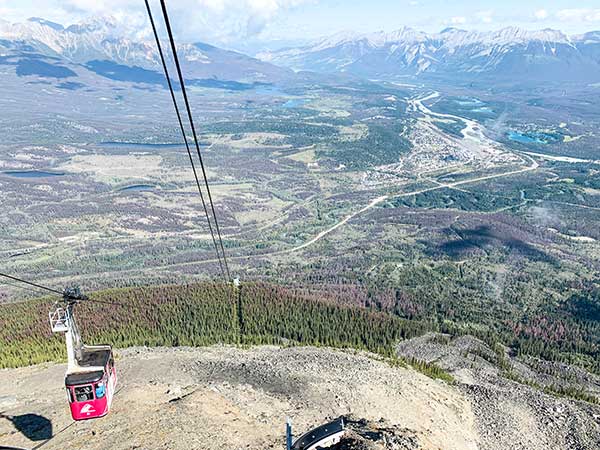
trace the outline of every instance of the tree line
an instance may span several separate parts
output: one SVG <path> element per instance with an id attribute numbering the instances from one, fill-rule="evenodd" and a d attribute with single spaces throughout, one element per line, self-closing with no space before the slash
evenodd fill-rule
<path id="1" fill-rule="evenodd" d="M 238 289 L 227 284 L 203 283 L 111 289 L 90 294 L 90 299 L 103 302 L 83 302 L 76 306 L 77 319 L 85 342 L 91 344 L 109 343 L 118 348 L 134 346 L 203 346 L 221 343 L 246 345 L 273 344 L 308 345 L 366 350 L 388 357 L 394 357 L 394 344 L 400 340 L 424 334 L 428 327 L 424 322 L 406 320 L 391 314 L 373 311 L 356 306 L 347 306 L 305 297 L 282 287 L 266 283 L 245 283 Z M 48 322 L 48 312 L 56 298 L 47 297 L 19 303 L 2 305 L 0 311 L 0 368 L 15 367 L 51 361 L 63 361 L 66 357 L 62 335 L 52 334 Z M 433 365 L 419 362 L 418 369 L 435 376 L 444 373 Z"/>

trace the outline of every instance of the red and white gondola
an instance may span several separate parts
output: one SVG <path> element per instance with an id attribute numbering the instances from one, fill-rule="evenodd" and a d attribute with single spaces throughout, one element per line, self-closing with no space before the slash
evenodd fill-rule
<path id="1" fill-rule="evenodd" d="M 111 345 L 87 346 L 83 344 L 74 313 L 74 309 L 77 303 L 87 298 L 75 291 L 75 294 L 66 291 L 63 297 L 63 302 L 55 304 L 49 315 L 52 332 L 65 333 L 67 356 L 67 368 L 65 376 L 65 385 L 72 418 L 76 420 L 83 420 L 102 417 L 108 414 L 116 388 L 117 377 Z"/>

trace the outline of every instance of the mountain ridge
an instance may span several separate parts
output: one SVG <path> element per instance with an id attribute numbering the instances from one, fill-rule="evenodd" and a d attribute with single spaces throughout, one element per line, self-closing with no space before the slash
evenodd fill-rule
<path id="1" fill-rule="evenodd" d="M 58 59 L 63 64 L 70 64 L 89 68 L 101 63 L 109 63 L 132 68 L 137 68 L 162 74 L 162 68 L 154 40 L 131 33 L 114 18 L 108 16 L 95 18 L 65 27 L 59 24 L 40 18 L 32 18 L 22 23 L 11 23 L 0 19 L 0 55 L 4 64 L 10 57 L 13 64 L 17 60 L 28 59 L 41 60 L 48 64 L 48 59 Z M 191 79 L 215 79 L 248 83 L 261 82 L 275 82 L 289 77 L 292 73 L 289 69 L 278 67 L 243 54 L 199 42 L 199 43 L 178 43 L 178 51 L 184 73 Z M 169 46 L 165 43 L 164 51 L 169 54 Z M 133 82 L 140 81 L 135 79 L 135 72 L 131 72 Z"/>
<path id="2" fill-rule="evenodd" d="M 306 45 L 259 53 L 254 57 L 201 42 L 179 44 L 178 49 L 184 72 L 192 79 L 213 79 L 247 83 L 270 83 L 289 79 L 295 71 L 307 71 L 330 74 L 344 74 L 367 78 L 393 79 L 409 76 L 442 78 L 453 81 L 468 80 L 529 82 L 600 81 L 600 30 L 569 36 L 556 29 L 529 30 L 517 27 L 507 27 L 493 31 L 470 31 L 449 27 L 437 33 L 426 33 L 406 26 L 391 32 L 380 31 L 368 33 L 346 31 L 318 39 Z M 142 71 L 162 73 L 160 60 L 153 41 L 143 31 L 128 28 L 112 16 L 93 18 L 67 26 L 34 16 L 23 23 L 11 23 L 0 19 L 0 52 L 5 62 L 7 57 L 33 59 L 56 58 L 62 63 L 78 65 L 91 69 L 112 64 L 119 71 L 127 71 L 124 67 L 135 68 L 124 78 L 128 81 L 148 82 L 159 78 Z M 105 77 L 111 69 L 100 72 Z"/>
<path id="3" fill-rule="evenodd" d="M 579 35 L 569 35 L 554 29 L 531 30 L 515 27 L 507 27 L 494 31 L 470 31 L 453 28 L 447 28 L 438 33 L 427 33 L 406 27 L 390 32 L 360 33 L 344 32 L 316 40 L 310 45 L 257 54 L 260 59 L 296 70 L 307 70 L 329 73 L 340 72 L 369 77 L 418 75 L 469 76 L 517 77 L 523 79 L 556 81 L 573 79 L 596 80 L 600 71 L 600 32 L 592 31 Z"/>

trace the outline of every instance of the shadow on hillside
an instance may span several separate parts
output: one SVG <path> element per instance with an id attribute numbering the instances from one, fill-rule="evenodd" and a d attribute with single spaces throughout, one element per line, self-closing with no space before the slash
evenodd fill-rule
<path id="1" fill-rule="evenodd" d="M 471 252 L 479 250 L 482 251 L 490 250 L 494 248 L 502 249 L 522 255 L 533 261 L 538 261 L 554 263 L 556 259 L 526 242 L 513 236 L 510 233 L 494 230 L 489 226 L 485 225 L 470 229 L 452 229 L 460 238 L 455 240 L 451 240 L 443 243 L 437 247 L 437 250 L 453 258 L 462 257 Z"/>
<path id="2" fill-rule="evenodd" d="M 0 418 L 2 418 L 10 421 L 17 430 L 27 438 L 32 441 L 42 441 L 49 440 L 53 435 L 53 428 L 51 420 L 50 420 L 43 416 L 36 414 L 25 414 L 13 416 L 0 413 Z M 1 450 L 4 447 L 0 447 Z"/>

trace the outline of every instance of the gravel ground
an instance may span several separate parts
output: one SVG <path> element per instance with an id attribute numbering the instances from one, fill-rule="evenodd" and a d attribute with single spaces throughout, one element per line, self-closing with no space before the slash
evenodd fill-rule
<path id="1" fill-rule="evenodd" d="M 358 449 L 372 450 L 407 449 L 593 449 L 600 448 L 600 408 L 562 400 L 508 384 L 495 386 L 493 380 L 470 382 L 467 368 L 463 377 L 456 385 L 430 379 L 411 369 L 396 367 L 365 353 L 309 348 L 258 347 L 249 349 L 217 346 L 198 349 L 134 348 L 118 352 L 119 385 L 111 413 L 103 419 L 73 423 L 70 418 L 62 385 L 64 366 L 52 364 L 0 371 L 0 446 L 21 449 L 140 449 L 263 450 L 284 448 L 285 418 L 292 417 L 296 435 L 341 415 L 350 416 L 350 431 L 337 450 Z"/>
<path id="2" fill-rule="evenodd" d="M 62 384 L 64 365 L 47 365 L 0 371 L 0 396 L 7 419 L 0 421 L 0 445 L 30 449 L 47 441 L 43 430 L 18 430 L 17 423 L 27 414 L 34 414 L 50 422 L 54 436 L 41 449 L 219 449 L 226 450 L 249 449 L 284 449 L 285 417 L 291 417 L 298 435 L 333 418 L 348 414 L 371 421 L 385 420 L 386 426 L 409 430 L 421 449 L 477 449 L 472 409 L 458 389 L 445 383 L 432 380 L 410 369 L 396 368 L 363 354 L 326 349 L 261 347 L 245 350 L 232 347 L 211 347 L 200 349 L 129 349 L 119 352 L 117 363 L 119 374 L 119 389 L 110 414 L 102 420 L 71 423 Z"/>
<path id="3" fill-rule="evenodd" d="M 403 356 L 409 356 L 435 363 L 449 371 L 457 381 L 457 387 L 470 404 L 476 419 L 476 429 L 480 448 L 521 450 L 538 449 L 574 450 L 591 450 L 600 449 L 600 406 L 546 394 L 530 386 L 512 381 L 502 376 L 502 370 L 494 362 L 497 354 L 480 340 L 467 336 L 452 339 L 434 333 L 403 342 L 398 345 L 398 353 Z M 590 392 L 597 393 L 600 386 L 599 378 L 563 364 L 535 361 L 531 358 L 520 360 L 505 353 L 505 362 L 521 377 L 542 385 L 561 385 L 567 378 L 576 380 Z M 553 370 L 541 372 L 534 370 L 541 365 L 546 366 L 553 363 Z M 550 380 L 548 372 L 555 374 Z"/>

